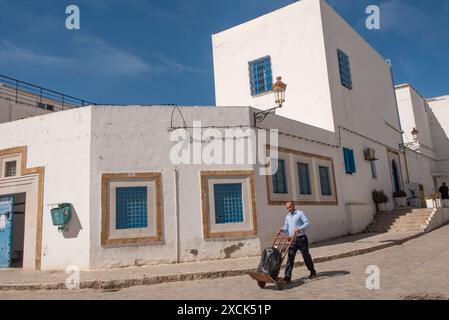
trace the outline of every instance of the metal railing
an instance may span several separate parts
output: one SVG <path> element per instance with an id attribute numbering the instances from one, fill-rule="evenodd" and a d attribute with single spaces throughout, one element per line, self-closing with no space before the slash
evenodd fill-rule
<path id="1" fill-rule="evenodd" d="M 56 111 L 86 106 L 89 105 L 95 105 L 95 103 L 52 90 L 36 85 L 22 81 L 6 76 L 0 74 L 0 97 L 19 103 L 27 104 L 36 107 L 50 111 Z"/>

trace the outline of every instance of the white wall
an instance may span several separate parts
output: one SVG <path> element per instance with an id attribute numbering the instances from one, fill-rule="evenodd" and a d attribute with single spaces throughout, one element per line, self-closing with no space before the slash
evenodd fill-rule
<path id="1" fill-rule="evenodd" d="M 436 156 L 438 161 L 436 170 L 439 172 L 445 172 L 446 176 L 441 178 L 449 185 L 449 96 L 443 96 L 441 97 L 435 98 L 428 101 L 431 108 L 429 114 L 432 137 L 436 151 Z"/>
<path id="2" fill-rule="evenodd" d="M 134 265 L 137 260 L 142 260 L 149 264 L 177 262 L 177 228 L 175 198 L 177 193 L 179 212 L 179 256 L 181 261 L 188 261 L 224 258 L 226 249 L 235 246 L 239 248 L 232 257 L 255 255 L 260 254 L 260 241 L 258 237 L 243 239 L 217 240 L 203 240 L 200 183 L 200 170 L 253 170 L 253 165 L 175 165 L 170 160 L 170 150 L 175 143 L 170 142 L 168 129 L 172 107 L 149 107 L 127 106 L 125 107 L 96 107 L 93 111 L 91 168 L 91 219 L 91 264 L 92 268 L 125 266 Z M 100 244 L 101 220 L 101 173 L 139 173 L 141 172 L 162 172 L 163 216 L 163 243 L 149 246 L 129 246 L 110 248 L 102 248 Z M 181 109 L 188 126 L 192 126 L 192 120 L 202 121 L 204 125 L 236 125 L 249 123 L 249 115 L 248 108 L 226 108 L 220 109 L 205 107 L 182 107 Z M 180 116 L 176 111 L 174 121 L 175 126 L 182 125 Z M 179 175 L 177 186 L 175 189 L 175 169 Z"/>
<path id="3" fill-rule="evenodd" d="M 263 247 L 269 246 L 276 230 L 283 224 L 286 213 L 284 205 L 268 205 L 266 177 L 258 174 L 258 166 L 248 165 L 184 165 L 174 166 L 169 159 L 170 150 L 173 144 L 169 142 L 169 131 L 171 107 L 149 107 L 128 106 L 124 107 L 97 107 L 93 110 L 91 172 L 91 268 L 113 267 L 134 265 L 138 259 L 150 264 L 177 262 L 177 247 L 181 261 L 190 261 L 225 258 L 225 251 L 233 247 L 238 249 L 231 257 L 257 255 Z M 163 225 L 164 243 L 150 246 L 133 246 L 102 248 L 100 244 L 101 202 L 100 198 L 102 173 L 155 172 L 162 172 L 163 200 Z M 200 172 L 210 170 L 255 170 L 255 178 L 258 236 L 253 238 L 203 240 L 201 216 Z M 341 175 L 344 169 L 341 149 L 280 135 L 280 146 L 286 148 L 333 158 L 339 203 L 335 206 L 299 206 L 311 219 L 312 227 L 309 231 L 310 241 L 322 240 L 362 231 L 372 220 L 374 209 L 371 199 L 372 186 L 380 185 L 387 179 L 371 183 L 366 183 L 353 190 L 349 190 L 346 194 L 359 193 L 361 197 L 356 198 L 359 210 L 353 210 L 353 216 L 348 217 L 346 207 L 355 201 L 348 201 L 341 183 Z M 200 120 L 204 126 L 211 125 L 249 125 L 253 109 L 234 107 L 226 108 L 182 107 L 181 110 L 188 126 L 192 125 L 192 120 Z M 334 145 L 338 145 L 338 137 L 324 130 L 278 116 L 271 116 L 262 125 L 268 128 L 279 128 L 287 132 Z M 177 189 L 179 208 L 179 234 L 177 238 L 175 199 Z M 175 168 L 180 176 L 175 189 L 174 173 Z M 175 112 L 175 126 L 181 125 L 179 116 Z M 384 175 L 389 178 L 388 171 Z M 287 179 L 295 179 L 290 175 Z"/>
<path id="4" fill-rule="evenodd" d="M 334 132 L 334 127 L 327 72 L 320 4 L 320 0 L 302 0 L 258 18 L 212 36 L 214 65 L 216 104 L 220 106 L 240 105 L 249 106 L 265 110 L 275 106 L 273 93 L 269 93 L 255 97 L 251 96 L 248 62 L 267 55 L 271 56 L 274 83 L 276 76 L 282 76 L 285 83 L 287 83 L 286 102 L 283 109 L 276 111 L 279 115 Z"/>
<path id="5" fill-rule="evenodd" d="M 413 183 L 421 183 L 424 187 L 425 197 L 436 191 L 432 175 L 435 171 L 435 161 L 420 154 L 411 150 L 407 150 L 407 162 L 409 170 L 410 181 Z"/>
<path id="6" fill-rule="evenodd" d="M 394 89 L 389 65 L 381 55 L 376 51 L 324 1 L 320 0 L 324 34 L 324 42 L 326 50 L 326 59 L 329 77 L 327 82 L 331 92 L 331 99 L 336 129 L 340 125 L 355 131 L 397 149 L 401 140 L 399 118 L 397 110 Z M 353 85 L 353 89 L 349 90 L 341 84 L 337 50 L 342 49 L 349 57 Z"/>
<path id="7" fill-rule="evenodd" d="M 46 110 L 31 106 L 31 105 L 21 103 L 17 103 L 8 99 L 6 99 L 0 96 L 0 123 L 6 122 L 23 119 L 30 117 L 35 116 L 46 114 L 50 112 Z"/>
<path id="8" fill-rule="evenodd" d="M 75 264 L 86 270 L 89 266 L 89 181 L 90 159 L 90 141 L 91 109 L 88 107 L 66 111 L 11 122 L 0 124 L 0 149 L 5 149 L 22 146 L 28 146 L 28 157 L 27 168 L 45 166 L 44 185 L 43 212 L 42 251 L 42 270 L 63 269 L 68 265 Z M 72 202 L 77 213 L 73 220 L 79 220 L 82 228 L 77 234 L 73 228 L 67 233 L 61 235 L 52 224 L 50 213 L 50 204 Z M 76 236 L 72 238 L 66 237 Z"/>
<path id="9" fill-rule="evenodd" d="M 425 99 L 410 85 L 397 86 L 396 92 L 402 128 L 404 132 L 403 137 L 406 144 L 414 141 L 411 132 L 415 127 L 419 132 L 418 137 L 419 139 L 419 143 L 423 146 L 418 150 L 422 153 L 432 158 L 435 158 L 434 150 L 429 121 L 429 115 L 430 109 Z"/>

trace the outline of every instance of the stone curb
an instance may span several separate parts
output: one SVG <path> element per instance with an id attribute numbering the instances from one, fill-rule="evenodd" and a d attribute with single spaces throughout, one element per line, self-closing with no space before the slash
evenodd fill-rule
<path id="1" fill-rule="evenodd" d="M 167 275 L 163 276 L 152 276 L 140 278 L 121 279 L 111 280 L 89 280 L 80 282 L 80 289 L 112 290 L 111 291 L 123 289 L 138 286 L 154 285 L 164 283 L 198 280 L 207 279 L 213 279 L 240 276 L 248 274 L 250 272 L 255 272 L 257 268 L 236 270 L 203 272 L 180 274 Z M 374 246 L 366 248 L 323 257 L 319 257 L 312 260 L 317 264 L 331 261 L 370 253 L 405 243 L 422 236 L 427 232 L 422 232 L 403 239 L 393 241 L 389 243 Z M 34 284 L 14 284 L 0 285 L 0 291 L 51 290 L 68 290 L 65 283 L 44 283 L 40 284 L 36 283 Z M 304 266 L 304 262 L 300 261 L 295 263 L 295 267 Z"/>

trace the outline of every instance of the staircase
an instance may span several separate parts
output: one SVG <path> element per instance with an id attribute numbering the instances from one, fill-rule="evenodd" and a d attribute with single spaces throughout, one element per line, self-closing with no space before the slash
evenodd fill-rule
<path id="1" fill-rule="evenodd" d="M 371 233 L 402 232 L 406 232 L 410 231 L 423 232 L 427 229 L 434 214 L 434 209 L 414 209 L 410 208 L 408 209 L 400 209 L 384 213 L 380 213 L 376 214 L 372 223 L 366 230 L 366 232 Z"/>

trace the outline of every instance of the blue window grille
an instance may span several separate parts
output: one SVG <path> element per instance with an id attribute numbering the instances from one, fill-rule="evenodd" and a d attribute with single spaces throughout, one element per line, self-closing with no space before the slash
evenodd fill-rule
<path id="1" fill-rule="evenodd" d="M 276 194 L 286 194 L 288 193 L 286 180 L 285 165 L 285 160 L 278 160 L 278 168 L 277 172 L 273 175 L 273 192 Z"/>
<path id="2" fill-rule="evenodd" d="M 267 92 L 272 90 L 273 81 L 271 64 L 271 60 L 270 56 L 267 56 L 250 62 L 249 63 L 250 82 L 251 90 L 251 95 L 254 96 L 262 93 Z"/>
<path id="3" fill-rule="evenodd" d="M 148 227 L 147 202 L 147 187 L 120 187 L 116 189 L 116 230 L 131 229 L 146 228 Z"/>
<path id="4" fill-rule="evenodd" d="M 214 196 L 216 224 L 239 223 L 244 222 L 244 214 L 242 194 L 242 184 L 236 183 L 238 184 L 214 184 Z"/>
<path id="5" fill-rule="evenodd" d="M 376 163 L 375 161 L 371 161 L 370 163 L 371 167 L 372 178 L 375 179 L 377 179 L 377 172 Z"/>
<path id="6" fill-rule="evenodd" d="M 356 173 L 356 169 L 354 152 L 352 149 L 344 148 L 343 149 L 344 158 L 345 166 L 345 170 L 347 174 L 352 174 Z"/>
<path id="7" fill-rule="evenodd" d="M 300 183 L 300 194 L 303 195 L 310 195 L 312 194 L 310 184 L 309 165 L 305 163 L 298 163 L 299 185 Z"/>
<path id="8" fill-rule="evenodd" d="M 329 167 L 323 166 L 319 166 L 319 171 L 321 188 L 321 192 L 323 196 L 330 196 L 332 195 L 332 191 L 330 182 Z"/>
<path id="9" fill-rule="evenodd" d="M 342 51 L 342 50 L 338 49 L 337 51 L 338 55 L 339 67 L 340 72 L 341 84 L 348 89 L 351 90 L 353 89 L 352 79 L 351 72 L 349 57 L 347 54 Z"/>

